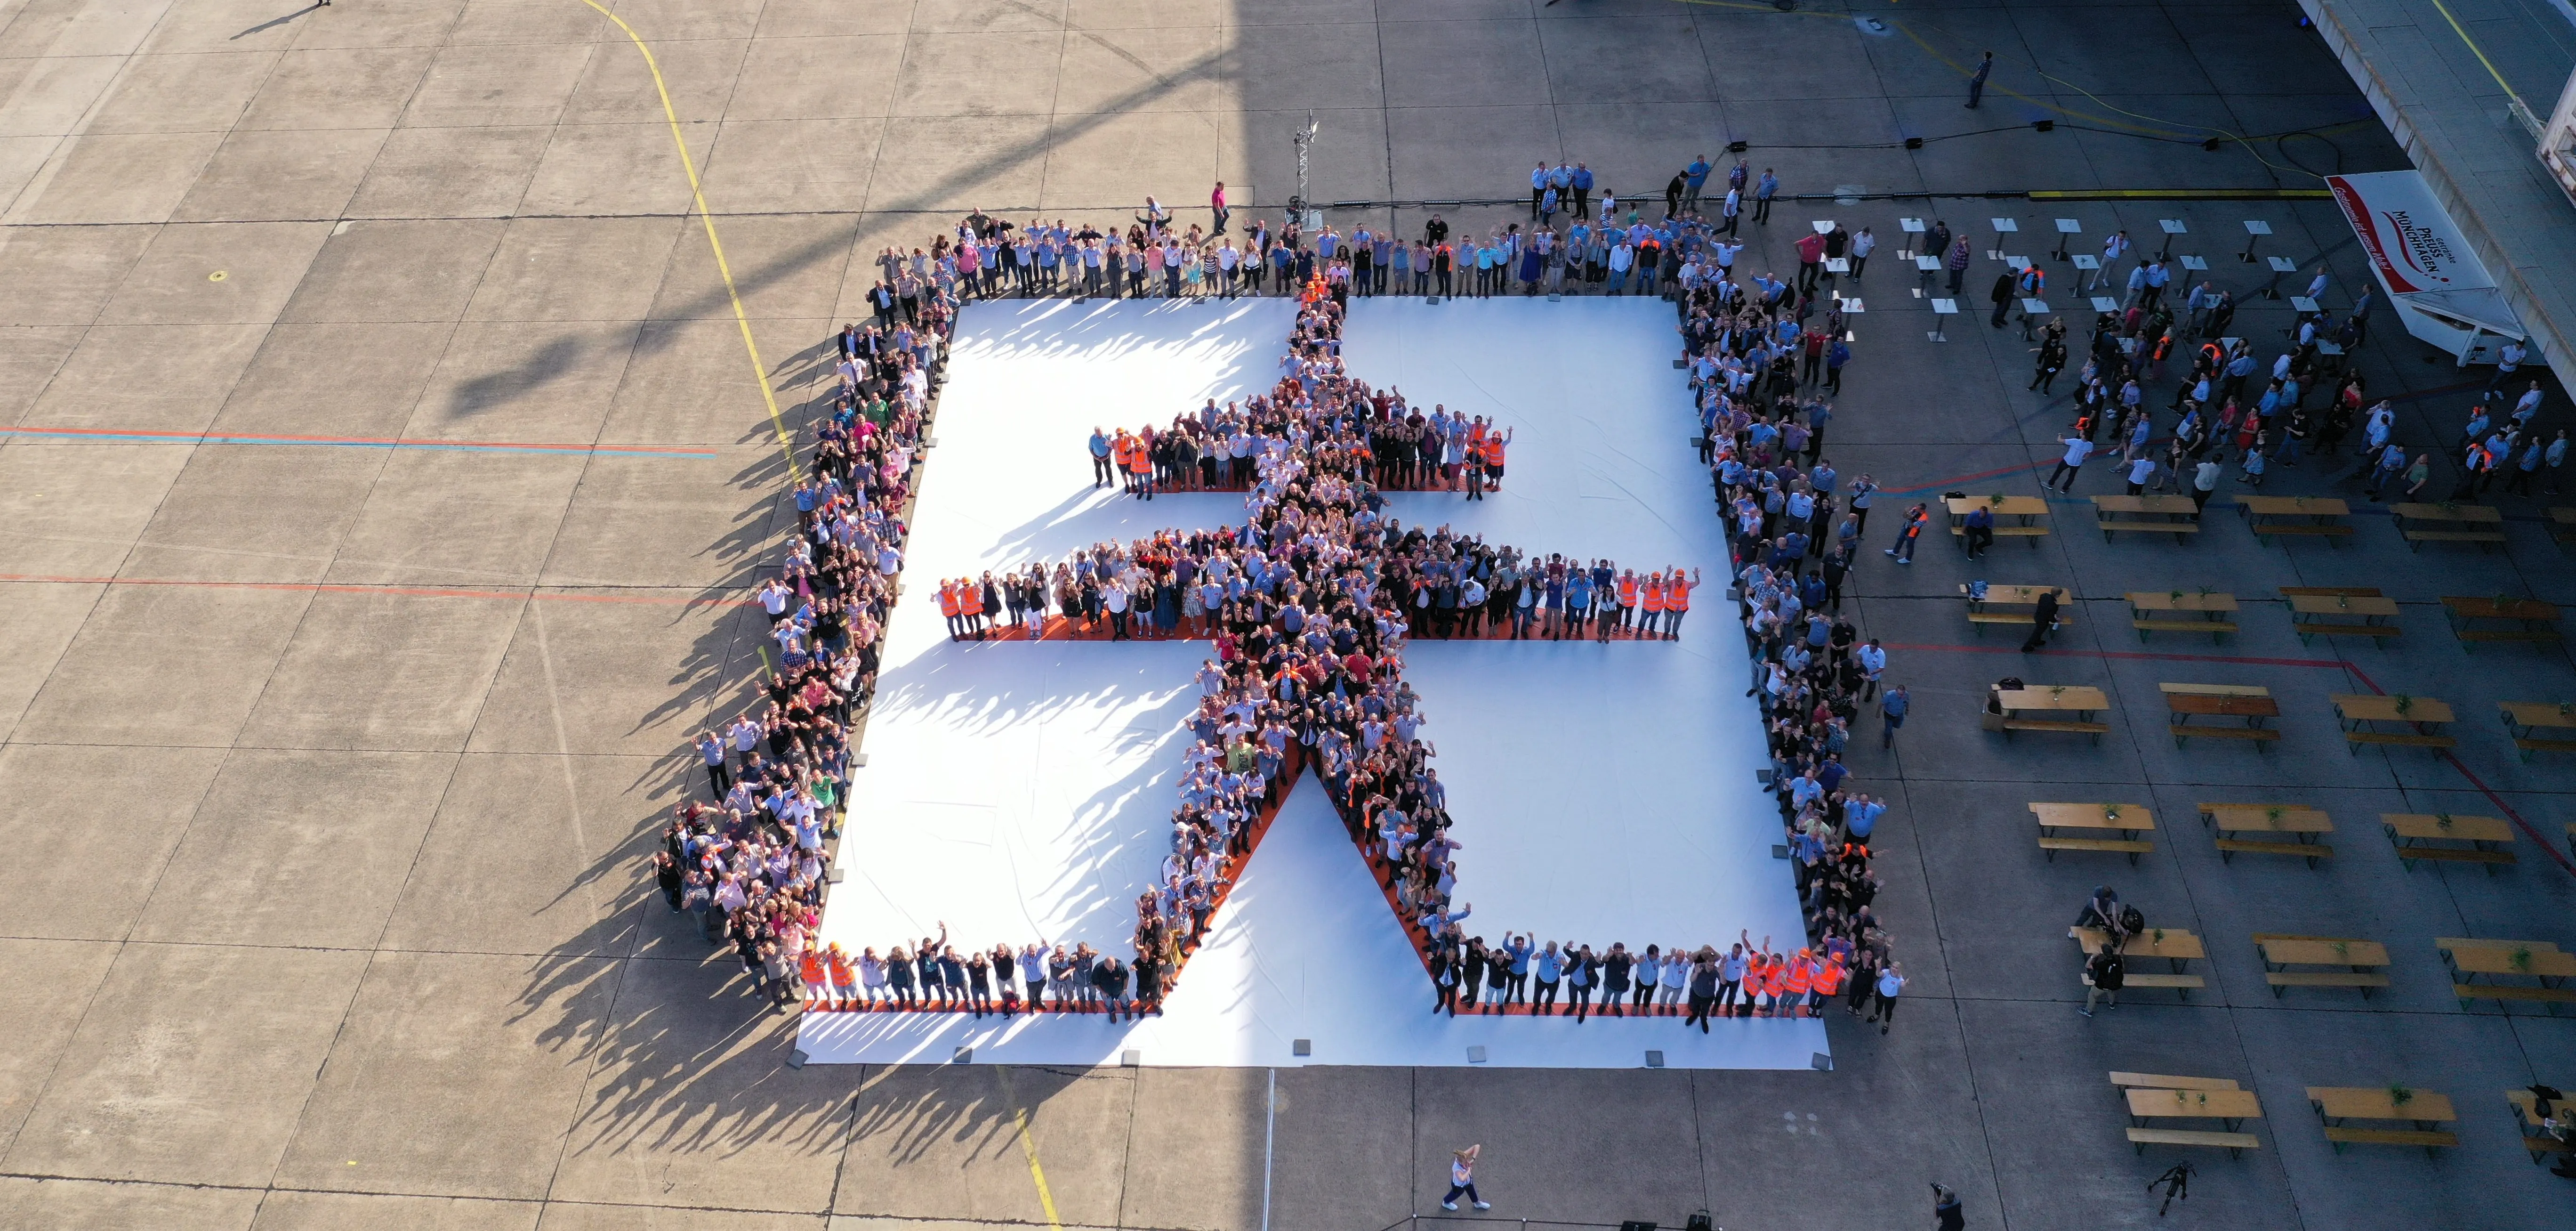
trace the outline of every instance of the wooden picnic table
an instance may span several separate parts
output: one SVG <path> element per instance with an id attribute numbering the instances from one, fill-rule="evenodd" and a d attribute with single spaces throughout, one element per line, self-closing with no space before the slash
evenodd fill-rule
<path id="1" fill-rule="evenodd" d="M 2374 592 L 2363 594 L 2294 593 L 2284 590 L 2295 630 L 2304 646 L 2315 635 L 2385 637 L 2401 635 L 2402 631 L 2393 622 L 2399 612 L 2398 603 Z"/>
<path id="2" fill-rule="evenodd" d="M 2108 543 L 2118 531 L 2141 531 L 2173 534 L 2178 544 L 2185 542 L 2187 536 L 2200 531 L 2200 506 L 2187 496 L 2098 495 L 2091 498 L 2096 512 L 2096 524 Z"/>
<path id="3" fill-rule="evenodd" d="M 2149 1144 L 2227 1148 L 2233 1157 L 2260 1146 L 2259 1138 L 2238 1130 L 2242 1120 L 2263 1116 L 2254 1092 L 2240 1089 L 2233 1080 L 2113 1072 L 2111 1078 L 2132 1118 L 2125 1134 L 2140 1155 Z M 2146 1126 L 2149 1122 L 2191 1117 L 2220 1118 L 2227 1132 L 2196 1131 Z"/>
<path id="4" fill-rule="evenodd" d="M 2543 987 L 2557 987 L 2557 981 L 2576 976 L 2576 955 L 2552 949 L 2512 948 L 2478 946 L 2451 951 L 2449 958 L 2452 969 L 2460 975 L 2462 982 L 2475 982 L 2477 975 L 2530 977 L 2538 979 Z"/>
<path id="5" fill-rule="evenodd" d="M 2556 627 L 2561 612 L 2556 605 L 2535 599 L 2500 598 L 2493 596 L 2442 596 L 2450 626 L 2465 651 L 2473 652 L 2476 643 L 2517 641 L 2539 644 L 2555 643 L 2562 638 Z M 2507 628 L 2481 626 L 2481 622 L 2510 624 Z"/>
<path id="6" fill-rule="evenodd" d="M 2128 592 L 2125 596 L 2132 610 L 2132 623 L 2143 642 L 2151 631 L 2207 633 L 2219 642 L 2239 628 L 2233 618 L 2240 608 L 2234 594 L 2211 591 L 2171 591 L 2161 592 Z"/>
<path id="7" fill-rule="evenodd" d="M 2259 752 L 2281 737 L 2279 732 L 2263 726 L 2263 721 L 2280 715 L 2279 705 L 2271 696 L 2165 691 L 2169 719 L 2169 732 L 2180 749 L 2192 735 L 2241 739 L 2253 742 Z M 2195 716 L 2243 718 L 2242 726 L 2192 724 L 2189 720 Z"/>
<path id="8" fill-rule="evenodd" d="M 2175 973 L 2185 972 L 2189 962 L 2206 958 L 2205 947 L 2201 939 L 2190 932 L 2177 929 L 2150 929 L 2127 937 L 2121 948 L 2121 955 L 2131 958 L 2165 958 Z M 2109 942 L 2109 933 L 2099 928 L 2076 927 L 2069 930 L 2087 957 L 2102 952 Z"/>
<path id="9" fill-rule="evenodd" d="M 2409 1090 L 2405 1103 L 2397 1102 L 2395 1089 L 2388 1087 L 2356 1088 L 2307 1087 L 2305 1092 L 2338 1153 L 2346 1143 L 2421 1145 L 2430 1153 L 2435 1147 L 2456 1146 L 2457 1139 L 2454 1133 L 2432 1129 L 2432 1125 L 2456 1122 L 2457 1118 L 2449 1098 L 2434 1091 Z M 2342 1122 L 2356 1120 L 2407 1122 L 2415 1127 L 2410 1131 L 2349 1128 Z"/>
<path id="10" fill-rule="evenodd" d="M 2109 708 L 2107 696 L 2101 689 L 2088 686 L 2042 686 L 2010 690 L 1998 690 L 1995 695 L 2008 716 L 2020 711 L 2070 712 L 2086 715 Z"/>
<path id="11" fill-rule="evenodd" d="M 2499 702 L 2500 717 L 2525 762 L 2537 751 L 2576 752 L 2576 738 L 2541 738 L 2537 733 L 2542 730 L 2576 732 L 2576 703 L 2508 702 Z"/>
<path id="12" fill-rule="evenodd" d="M 2235 1131 L 2243 1120 L 2262 1118 L 2263 1114 L 2256 1092 L 2242 1089 L 2163 1089 L 2129 1088 L 2124 1093 L 2129 1114 L 2136 1125 L 2151 1119 L 2191 1118 L 2212 1118 L 2221 1120 L 2229 1131 Z"/>
<path id="13" fill-rule="evenodd" d="M 2263 959 L 2268 983 L 2278 999 L 2289 987 L 2356 988 L 2366 1000 L 2374 989 L 2390 986 L 2390 979 L 2382 971 L 2391 963 L 2385 945 L 2368 939 L 2255 934 L 2254 940 Z M 2330 971 L 2289 971 L 2289 966 L 2322 966 L 2338 968 Z"/>
<path id="14" fill-rule="evenodd" d="M 2211 828 L 2223 863 L 2231 861 L 2234 853 L 2286 854 L 2305 859 L 2311 869 L 2333 854 L 2333 848 L 2318 841 L 2317 836 L 2333 832 L 2332 822 L 2323 810 L 2295 805 L 2200 803 L 2197 808 L 2206 828 Z M 2291 841 L 2250 839 L 2234 835 L 2249 834 L 2287 835 Z"/>
<path id="15" fill-rule="evenodd" d="M 2109 709 L 2107 697 L 2100 689 L 2080 686 L 2027 688 L 2009 691 L 1989 686 L 1990 707 L 1980 717 L 1984 729 L 2003 732 L 2009 739 L 2015 731 L 2044 731 L 2088 734 L 2096 743 L 2109 731 L 2108 724 L 2093 719 L 2094 712 Z M 2069 717 L 2033 717 L 2037 715 L 2073 715 Z"/>
<path id="16" fill-rule="evenodd" d="M 2125 854 L 2134 866 L 2140 856 L 2153 850 L 2152 842 L 2140 836 L 2156 829 L 2150 807 L 2138 804 L 2070 803 L 2033 803 L 2028 805 L 2040 828 L 2039 845 L 2051 862 L 2058 851 L 2094 851 Z M 2120 838 L 2067 837 L 2057 833 L 2061 830 L 2117 832 Z"/>
<path id="17" fill-rule="evenodd" d="M 2485 505 L 2396 503 L 2389 506 L 2397 526 L 2412 551 L 2425 541 L 2478 543 L 2482 552 L 2492 545 L 2506 542 L 2501 511 Z M 2410 527 L 2409 522 L 2421 523 Z"/>
<path id="18" fill-rule="evenodd" d="M 2235 1079 L 2182 1076 L 2113 1071 L 2108 1074 L 2111 1084 L 2120 1092 L 2135 1088 L 2174 1090 L 2235 1090 L 2241 1088 Z"/>
<path id="19" fill-rule="evenodd" d="M 2500 818 L 2459 814 L 2382 814 L 2383 827 L 2407 870 L 2417 861 L 2483 863 L 2491 873 L 2495 866 L 2516 864 L 2517 858 L 2512 850 L 2501 849 L 2517 840 L 2512 826 Z M 2464 846 L 2436 845 L 2463 842 Z"/>
<path id="20" fill-rule="evenodd" d="M 2056 618 L 2061 626 L 2073 622 L 2075 611 L 2074 597 L 2066 588 L 2057 586 L 2006 585 L 1989 584 L 1980 598 L 1967 584 L 1960 584 L 1959 593 L 1966 598 L 1972 630 L 1981 635 L 1983 626 L 1994 624 L 2028 626 L 2036 617 L 2036 607 L 2044 594 L 2055 593 L 2059 604 Z M 1993 610 L 1998 607 L 2015 608 L 2011 611 Z"/>
<path id="21" fill-rule="evenodd" d="M 2259 543 L 2270 535 L 2323 537 L 2332 546 L 2339 547 L 2339 539 L 2354 534 L 2354 527 L 2340 520 L 2350 515 L 2350 506 L 2341 499 L 2308 497 L 2238 496 L 2237 506 Z"/>
<path id="22" fill-rule="evenodd" d="M 2455 720 L 2450 706 L 2436 699 L 2405 696 L 2402 711 L 2400 695 L 2360 694 L 2333 694 L 2330 698 L 2345 732 L 2349 751 L 2356 752 L 2364 744 L 2422 747 L 2438 753 L 2456 747 L 2457 739 L 2434 729 Z M 2377 730 L 2379 723 L 2407 726 L 2408 731 L 2392 732 Z"/>
<path id="23" fill-rule="evenodd" d="M 1989 509 L 1996 523 L 1991 529 L 1997 537 L 2026 537 L 2034 549 L 2037 545 L 2037 538 L 2049 534 L 2049 528 L 2043 521 L 2049 514 L 2047 499 L 2039 497 L 1998 495 L 1946 498 L 1944 504 L 1949 516 L 1950 532 L 1965 546 L 1965 520 L 1969 512 L 1981 506 Z M 2007 525 L 2006 518 L 2016 519 Z"/>
<path id="24" fill-rule="evenodd" d="M 2458 938 L 2436 938 L 2436 945 L 2454 976 L 2453 992 L 2464 1010 L 2480 999 L 2495 1000 L 2500 1008 L 2513 1001 L 2542 1003 L 2553 1016 L 2559 1004 L 2576 1004 L 2576 990 L 2561 986 L 2565 980 L 2576 976 L 2576 955 L 2560 951 L 2553 942 Z M 2536 980 L 2535 984 L 2499 982 L 2508 976 Z M 2487 983 L 2477 981 L 2480 974 L 2493 976 Z"/>
<path id="25" fill-rule="evenodd" d="M 2549 521 L 2549 533 L 2554 543 L 2564 544 L 2576 541 L 2576 507 L 2554 506 L 2546 510 Z"/>
<path id="26" fill-rule="evenodd" d="M 2309 965 L 2340 966 L 2356 970 L 2387 967 L 2391 962 L 2385 944 L 2365 939 L 2269 936 L 2256 939 L 2268 966 Z"/>
<path id="27" fill-rule="evenodd" d="M 2535 1165 L 2545 1160 L 2545 1155 L 2570 1153 L 2571 1146 L 2548 1131 L 2538 1110 L 2536 1096 L 2527 1088 L 2505 1090 L 2505 1096 L 2514 1113 L 2516 1126 Z M 2576 1109 L 2557 1113 L 2562 1117 L 2576 1113 Z"/>

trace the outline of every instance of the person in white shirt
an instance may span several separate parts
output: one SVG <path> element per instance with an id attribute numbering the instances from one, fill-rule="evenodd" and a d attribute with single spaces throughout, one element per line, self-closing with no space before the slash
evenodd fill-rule
<path id="1" fill-rule="evenodd" d="M 2141 454 L 2128 463 L 2127 494 L 2134 496 L 2142 494 L 2149 480 L 2153 477 L 2156 470 L 2156 462 L 2152 456 Z"/>
<path id="2" fill-rule="evenodd" d="M 1861 278 L 1867 262 L 1876 245 L 1876 241 L 1869 228 L 1863 227 L 1853 239 L 1851 246 L 1850 276 L 1856 281 Z"/>
<path id="3" fill-rule="evenodd" d="M 2094 448 L 2091 441 L 2081 436 L 2068 436 L 2060 439 L 2065 446 L 2064 455 L 2044 487 L 2071 493 L 2074 478 Z"/>
<path id="4" fill-rule="evenodd" d="M 2096 287 L 2109 285 L 2113 276 L 2113 267 L 2130 249 L 2130 242 L 2124 230 L 2114 233 L 2105 239 L 2100 265 L 2087 280 L 2084 289 L 2090 290 Z"/>

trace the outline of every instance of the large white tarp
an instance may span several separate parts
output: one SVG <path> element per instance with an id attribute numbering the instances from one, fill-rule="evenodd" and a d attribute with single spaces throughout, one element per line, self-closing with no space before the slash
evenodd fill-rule
<path id="1" fill-rule="evenodd" d="M 1483 532 L 1495 541 L 1654 568 L 1705 567 L 1710 583 L 1681 643 L 1414 643 L 1406 653 L 1456 819 L 1468 932 L 1592 943 L 1728 944 L 1743 930 L 1794 945 L 1802 933 L 1788 865 L 1770 855 L 1779 823 L 1754 774 L 1766 761 L 1722 582 L 1724 546 L 1699 464 L 1683 374 L 1671 368 L 1672 309 L 1658 300 L 1511 301 L 1362 300 L 1354 306 L 1345 351 L 1354 374 L 1423 402 L 1490 416 L 1516 432 L 1504 492 L 1479 503 L 1426 492 L 1391 496 L 1395 517 Z M 1138 894 L 1165 855 L 1193 674 L 1208 648 L 1192 643 L 948 642 L 933 600 L 937 579 L 1025 563 L 1101 539 L 1240 521 L 1240 495 L 1169 495 L 1146 504 L 1092 488 L 1083 442 L 1092 427 L 1166 422 L 1181 409 L 1261 391 L 1274 380 L 1292 314 L 1281 300 L 1179 306 L 1054 300 L 970 306 L 963 317 L 882 673 L 823 937 L 848 947 L 910 945 L 944 921 L 959 948 L 1043 940 L 1124 952 Z M 1477 1047 L 1487 1063 L 1520 1067 L 1638 1067 L 1654 1049 L 1673 1067 L 1804 1068 L 1827 1044 L 1817 1021 L 1740 1021 L 1685 1035 L 1677 1019 L 1434 1018 L 1424 970 L 1315 781 L 1292 794 L 1157 1020 L 1116 1028 L 1097 1017 L 985 1018 L 922 1014 L 807 1014 L 799 1044 L 815 1062 L 947 1062 L 964 1046 L 978 1063 L 1112 1064 L 1131 1049 L 1145 1065 L 1465 1065 Z"/>

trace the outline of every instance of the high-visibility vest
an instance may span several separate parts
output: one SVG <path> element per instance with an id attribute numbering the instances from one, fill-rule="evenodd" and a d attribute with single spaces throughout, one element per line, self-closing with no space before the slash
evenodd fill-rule
<path id="1" fill-rule="evenodd" d="M 1813 989 L 1823 996 L 1829 998 L 1838 993 L 1847 972 L 1845 967 L 1838 961 L 1829 961 L 1816 972 Z"/>
<path id="2" fill-rule="evenodd" d="M 1783 980 L 1785 992 L 1802 997 L 1809 992 L 1813 985 L 1811 970 L 1805 962 L 1793 959 L 1785 964 L 1788 968 Z"/>
<path id="3" fill-rule="evenodd" d="M 1150 448 L 1140 439 L 1134 443 L 1129 452 L 1128 465 L 1132 473 L 1143 474 L 1150 472 L 1152 461 Z"/>
<path id="4" fill-rule="evenodd" d="M 954 618 L 961 614 L 961 606 L 954 582 L 940 584 L 938 595 L 939 603 L 945 617 Z"/>
<path id="5" fill-rule="evenodd" d="M 1669 611 L 1682 612 L 1689 610 L 1689 594 L 1693 586 L 1677 572 L 1667 579 L 1665 608 Z"/>
<path id="6" fill-rule="evenodd" d="M 1618 602 L 1621 607 L 1636 607 L 1639 600 L 1639 587 L 1637 579 L 1632 575 L 1623 575 L 1618 582 Z"/>
<path id="7" fill-rule="evenodd" d="M 1643 606 L 1645 611 L 1650 614 L 1660 613 L 1665 607 L 1665 589 L 1659 573 L 1645 581 L 1643 588 Z"/>
<path id="8" fill-rule="evenodd" d="M 960 582 L 958 588 L 958 597 L 964 613 L 969 616 L 981 615 L 984 611 L 984 604 L 980 587 L 971 578 Z"/>
<path id="9" fill-rule="evenodd" d="M 1498 434 L 1490 434 L 1485 441 L 1485 460 L 1489 466 L 1499 467 L 1504 465 L 1506 448 L 1504 439 Z"/>
<path id="10" fill-rule="evenodd" d="M 1749 955 L 1745 974 L 1742 983 L 1743 989 L 1748 996 L 1759 993 L 1763 986 L 1768 963 L 1764 956 L 1758 953 Z"/>
<path id="11" fill-rule="evenodd" d="M 835 950 L 826 950 L 825 963 L 835 982 L 846 985 L 851 982 L 851 969 L 844 954 Z"/>
<path id="12" fill-rule="evenodd" d="M 1786 969 L 1790 964 L 1787 960 L 1768 964 L 1764 973 L 1763 986 L 1764 993 L 1775 998 L 1780 997 L 1786 990 Z"/>

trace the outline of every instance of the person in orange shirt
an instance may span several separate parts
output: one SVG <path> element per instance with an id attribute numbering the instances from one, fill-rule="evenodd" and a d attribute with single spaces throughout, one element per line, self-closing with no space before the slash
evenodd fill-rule
<path id="1" fill-rule="evenodd" d="M 1664 613 L 1664 640 L 1678 640 L 1678 630 L 1684 616 L 1689 610 L 1689 595 L 1700 582 L 1702 573 L 1695 567 L 1686 581 L 1680 567 L 1676 566 L 1666 575 Z"/>
<path id="2" fill-rule="evenodd" d="M 1149 439 L 1140 436 L 1131 442 L 1128 460 L 1130 475 L 1129 490 L 1148 501 L 1153 500 L 1152 445 Z"/>
<path id="3" fill-rule="evenodd" d="M 845 951 L 836 942 L 829 945 L 824 951 L 824 965 L 829 981 L 827 996 L 835 1008 L 852 1008 L 857 1006 L 857 982 Z"/>
<path id="4" fill-rule="evenodd" d="M 1636 635 L 1643 638 L 1653 638 L 1657 635 L 1657 626 L 1665 605 L 1666 595 L 1664 574 L 1657 572 L 1652 574 L 1641 583 L 1641 613 Z"/>
<path id="5" fill-rule="evenodd" d="M 1813 989 L 1812 950 L 1803 947 L 1780 975 L 1779 991 L 1774 992 L 1773 1017 L 1803 1016 L 1805 1004 Z"/>
<path id="6" fill-rule="evenodd" d="M 1505 429 L 1497 433 L 1489 429 L 1483 441 L 1485 468 L 1488 481 L 1488 491 L 1499 491 L 1505 468 L 1506 449 L 1515 429 Z"/>
<path id="7" fill-rule="evenodd" d="M 985 640 L 984 615 L 984 603 L 980 587 L 971 579 L 960 579 L 957 584 L 956 593 L 963 625 L 978 640 Z"/>
<path id="8" fill-rule="evenodd" d="M 1123 491 L 1131 495 L 1137 494 L 1133 468 L 1133 457 L 1136 446 L 1135 438 L 1123 428 L 1117 432 L 1112 444 L 1113 463 L 1121 478 Z"/>
<path id="9" fill-rule="evenodd" d="M 1818 967 L 1815 973 L 1809 1015 L 1821 1016 L 1822 1008 L 1839 994 L 1848 972 L 1839 958 L 1829 958 Z"/>
<path id="10" fill-rule="evenodd" d="M 959 583 L 952 579 L 940 581 L 938 589 L 938 602 L 946 621 L 951 640 L 961 639 L 963 634 L 962 615 L 962 606 L 959 594 Z"/>
<path id="11" fill-rule="evenodd" d="M 1788 994 L 1788 958 L 1772 953 L 1772 958 L 1762 965 L 1762 1012 L 1757 1012 L 1757 1017 L 1780 1017 L 1780 1003 Z"/>
<path id="12" fill-rule="evenodd" d="M 1640 599 L 1641 583 L 1632 569 L 1624 569 L 1617 580 L 1618 628 L 1626 635 L 1638 627 L 1634 622 Z"/>
<path id="13" fill-rule="evenodd" d="M 1737 1015 L 1743 1017 L 1757 1016 L 1769 974 L 1770 961 L 1761 949 L 1757 948 L 1748 952 L 1745 973 L 1741 986 L 1741 996 Z"/>
<path id="14" fill-rule="evenodd" d="M 811 1009 L 827 1009 L 837 1007 L 831 1001 L 831 989 L 827 979 L 825 964 L 822 953 L 809 944 L 799 960 L 798 967 L 803 985 L 803 1005 Z"/>

